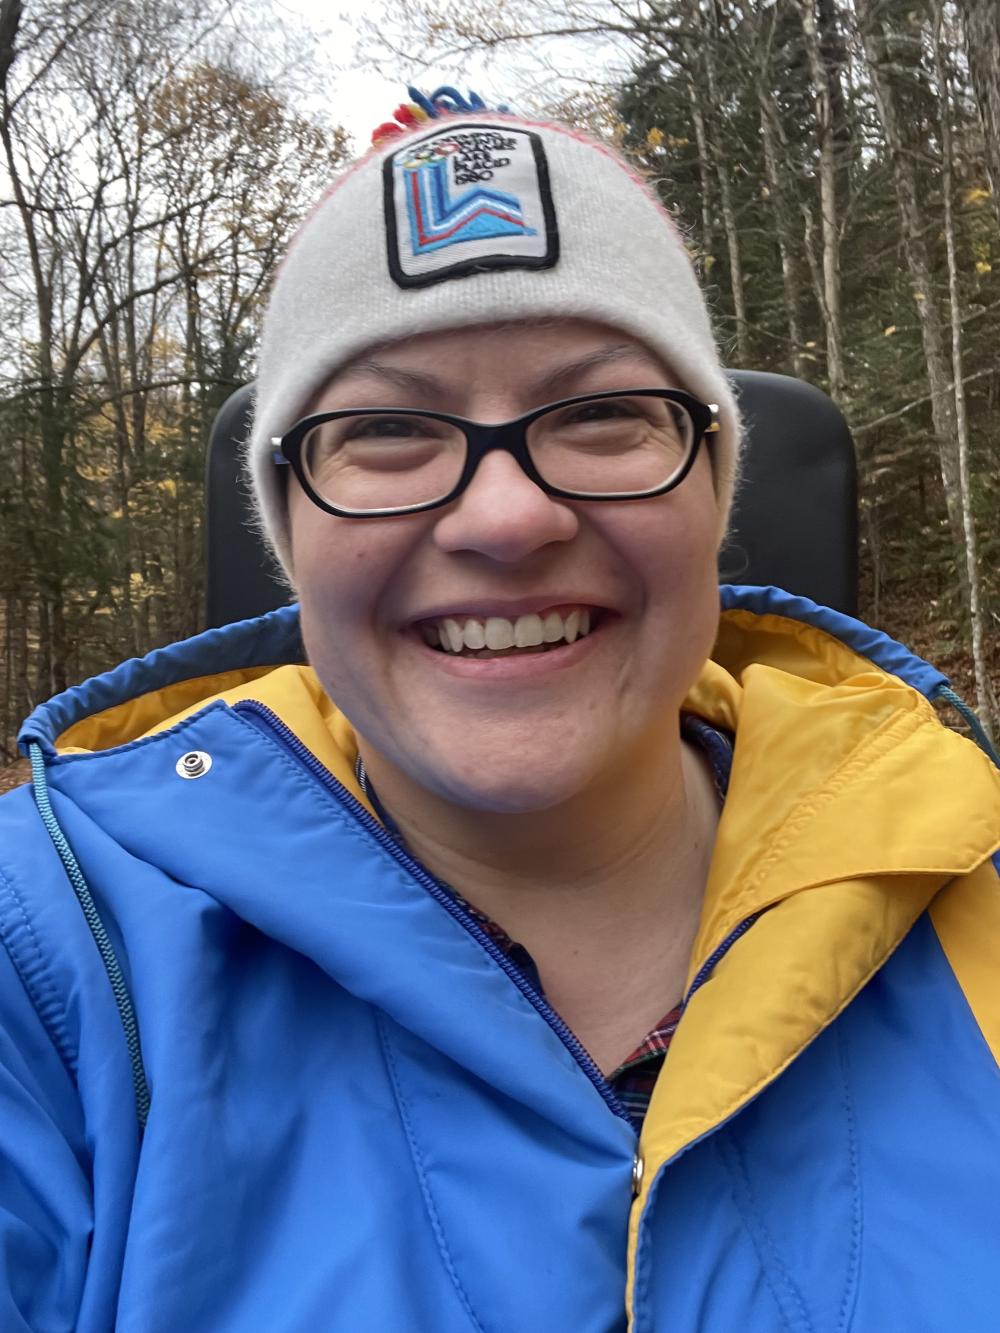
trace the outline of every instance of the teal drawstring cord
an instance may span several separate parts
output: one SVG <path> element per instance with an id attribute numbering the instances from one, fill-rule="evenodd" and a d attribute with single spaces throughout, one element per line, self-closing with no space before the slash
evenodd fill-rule
<path id="1" fill-rule="evenodd" d="M 130 1060 L 140 1134 L 145 1128 L 150 1106 L 150 1095 L 143 1064 L 138 1027 L 132 1002 L 120 966 L 81 869 L 52 809 L 41 748 L 36 742 L 28 745 L 31 764 L 34 798 L 42 821 L 61 860 L 102 958 L 119 1012 Z"/>
<path id="2" fill-rule="evenodd" d="M 1000 757 L 990 741 L 979 719 L 973 710 L 956 692 L 946 685 L 942 685 L 932 692 L 931 698 L 944 700 L 957 710 L 969 726 L 979 746 L 991 759 L 1000 768 Z"/>

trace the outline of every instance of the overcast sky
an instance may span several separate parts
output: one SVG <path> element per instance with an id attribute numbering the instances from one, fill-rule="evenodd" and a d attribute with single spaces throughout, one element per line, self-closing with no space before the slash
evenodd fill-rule
<path id="1" fill-rule="evenodd" d="M 392 6 L 381 0 L 312 0 L 277 0 L 275 7 L 299 15 L 318 37 L 324 54 L 337 69 L 336 79 L 325 102 L 328 115 L 352 134 L 358 152 L 368 147 L 372 130 L 379 124 L 392 118 L 392 112 L 406 97 L 406 84 L 413 80 L 423 91 L 430 91 L 441 83 L 454 81 L 448 70 L 442 70 L 437 78 L 414 68 L 400 67 L 399 77 L 389 79 L 369 68 L 357 69 L 357 37 L 360 18 L 377 21 L 381 13 L 391 22 Z M 489 104 L 499 100 L 480 69 L 470 69 L 472 84 Z M 468 90 L 470 80 L 464 79 L 456 85 L 464 92 Z"/>
<path id="2" fill-rule="evenodd" d="M 400 14 L 399 6 L 388 0 L 271 0 L 274 12 L 295 15 L 318 37 L 322 54 L 337 71 L 330 88 L 316 90 L 327 116 L 350 131 L 358 152 L 367 149 L 374 126 L 390 118 L 395 107 L 406 98 L 406 84 L 412 82 L 428 93 L 444 82 L 454 84 L 463 94 L 474 88 L 489 106 L 505 103 L 522 110 L 540 106 L 584 82 L 612 77 L 613 69 L 621 70 L 632 53 L 615 40 L 564 38 L 511 47 L 491 57 L 464 60 L 460 72 L 446 66 L 430 71 L 402 59 L 396 68 L 391 62 L 378 71 L 360 65 L 359 28 L 364 20 L 391 34 Z"/>

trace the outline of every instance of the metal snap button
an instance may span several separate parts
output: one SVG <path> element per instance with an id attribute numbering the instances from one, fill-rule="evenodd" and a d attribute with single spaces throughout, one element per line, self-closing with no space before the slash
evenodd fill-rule
<path id="1" fill-rule="evenodd" d="M 212 758 L 207 752 L 195 750 L 185 754 L 176 762 L 175 769 L 177 775 L 185 779 L 192 779 L 199 778 L 207 773 L 212 766 Z"/>
<path id="2" fill-rule="evenodd" d="M 633 1197 L 637 1197 L 640 1191 L 644 1172 L 644 1166 L 643 1159 L 638 1151 L 634 1154 L 632 1168 L 632 1193 Z"/>

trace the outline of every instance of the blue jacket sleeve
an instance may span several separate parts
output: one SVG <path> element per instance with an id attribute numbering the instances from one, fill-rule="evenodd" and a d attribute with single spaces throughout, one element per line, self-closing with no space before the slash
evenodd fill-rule
<path id="1" fill-rule="evenodd" d="M 56 1049 L 5 947 L 0 943 L 0 1328 L 6 1333 L 63 1333 L 79 1328 L 93 1220 L 91 1174 L 81 1106 L 73 1077 Z"/>

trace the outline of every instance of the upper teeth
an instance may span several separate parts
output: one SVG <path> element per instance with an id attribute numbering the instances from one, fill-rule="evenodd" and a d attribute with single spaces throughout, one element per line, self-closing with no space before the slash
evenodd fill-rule
<path id="1" fill-rule="evenodd" d="M 553 610 L 542 615 L 531 613 L 512 620 L 494 616 L 485 618 L 463 617 L 461 621 L 449 616 L 423 626 L 429 642 L 453 653 L 459 653 L 464 650 L 524 648 L 565 641 L 570 644 L 590 631 L 591 612 L 585 608 L 576 608 L 564 614 Z"/>

